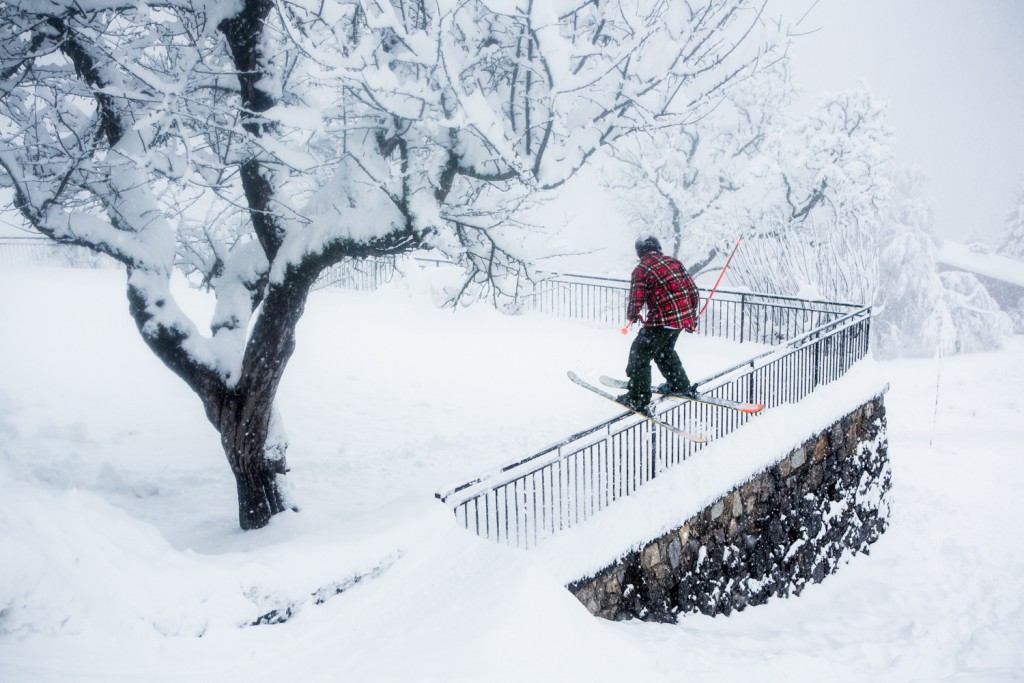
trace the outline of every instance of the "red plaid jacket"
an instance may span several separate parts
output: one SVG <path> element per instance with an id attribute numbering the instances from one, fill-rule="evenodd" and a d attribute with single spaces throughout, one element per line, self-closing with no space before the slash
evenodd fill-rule
<path id="1" fill-rule="evenodd" d="M 678 260 L 657 252 L 648 252 L 640 260 L 631 277 L 631 286 L 627 307 L 627 321 L 639 320 L 642 307 L 647 306 L 646 326 L 662 326 L 678 329 L 695 330 L 699 294 L 693 280 Z"/>

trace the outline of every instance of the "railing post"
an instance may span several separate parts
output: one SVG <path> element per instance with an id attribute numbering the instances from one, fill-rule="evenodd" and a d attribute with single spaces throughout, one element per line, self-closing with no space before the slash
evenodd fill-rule
<path id="1" fill-rule="evenodd" d="M 814 340 L 813 370 L 811 386 L 812 390 L 819 385 L 821 357 L 821 339 L 820 337 Z"/>
<path id="2" fill-rule="evenodd" d="M 756 402 L 755 391 L 755 365 L 753 361 L 750 362 L 750 371 L 748 375 L 748 390 L 746 400 L 752 402 Z M 762 402 L 767 404 L 766 401 L 762 401 Z"/>
<path id="3" fill-rule="evenodd" d="M 871 310 L 869 307 L 867 316 L 864 320 L 863 327 L 863 332 L 865 336 L 863 344 L 864 352 L 863 356 L 867 356 L 870 348 L 870 332 L 871 314 Z"/>
<path id="4" fill-rule="evenodd" d="M 658 470 L 657 463 L 657 433 L 655 428 L 651 427 L 650 434 L 650 442 L 651 446 L 650 451 L 651 473 L 650 479 L 654 479 L 657 475 Z"/>
<path id="5" fill-rule="evenodd" d="M 745 341 L 745 321 L 747 305 L 746 298 L 746 294 L 740 294 L 740 306 L 741 310 L 740 317 L 740 323 L 739 342 L 742 343 Z"/>

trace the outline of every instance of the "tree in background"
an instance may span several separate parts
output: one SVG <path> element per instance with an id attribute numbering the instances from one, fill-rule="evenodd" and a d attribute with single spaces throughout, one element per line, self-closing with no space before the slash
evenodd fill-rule
<path id="1" fill-rule="evenodd" d="M 998 249 L 998 253 L 1009 258 L 1024 261 L 1024 181 L 1022 181 L 1016 198 L 1016 206 L 1007 216 L 1004 225 L 1003 241 Z"/>
<path id="2" fill-rule="evenodd" d="M 894 169 L 892 180 L 893 195 L 886 217 L 879 259 L 879 268 L 885 283 L 873 297 L 872 347 L 880 357 L 925 356 L 932 354 L 943 332 L 943 325 L 949 322 L 943 299 L 943 286 L 936 267 L 938 241 L 933 232 L 934 200 L 930 193 L 927 177 L 919 167 Z"/>
<path id="3" fill-rule="evenodd" d="M 630 223 L 661 238 L 674 257 L 684 260 L 695 275 L 727 254 L 741 231 L 736 217 L 737 207 L 757 204 L 763 175 L 761 159 L 768 140 L 775 136 L 794 94 L 787 60 L 781 58 L 737 83 L 712 111 L 678 127 L 656 129 L 612 146 L 610 153 L 616 163 L 606 165 L 602 183 L 616 194 Z"/>
<path id="4" fill-rule="evenodd" d="M 287 444 L 275 406 L 276 391 L 296 344 L 295 331 L 311 287 L 322 271 L 344 260 L 433 249 L 464 266 L 465 278 L 457 296 L 513 292 L 531 257 L 517 213 L 535 190 L 559 187 L 604 145 L 702 116 L 763 63 L 772 61 L 772 45 L 760 39 L 760 12 L 746 0 L 713 0 L 700 4 L 631 1 L 337 0 L 306 2 L 168 0 L 135 3 L 7 0 L 0 5 L 0 184 L 14 190 L 16 208 L 28 224 L 58 242 L 83 246 L 118 260 L 126 269 L 128 307 L 147 346 L 199 396 L 236 479 L 241 528 L 260 528 L 289 505 L 283 486 Z M 176 267 L 216 296 L 215 313 L 205 331 L 177 305 L 169 283 Z"/>
<path id="5" fill-rule="evenodd" d="M 892 132 L 885 123 L 885 108 L 864 88 L 823 98 L 807 118 L 794 120 L 789 110 L 796 94 L 786 60 L 781 60 L 737 84 L 719 106 L 702 117 L 676 128 L 658 130 L 613 146 L 612 156 L 618 163 L 607 171 L 605 184 L 616 192 L 635 230 L 655 232 L 696 272 L 721 264 L 738 236 L 746 238 L 731 273 L 734 280 L 757 291 L 785 294 L 811 291 L 816 295 L 868 301 L 877 279 L 878 233 L 888 194 L 886 177 L 892 161 Z"/>
<path id="6" fill-rule="evenodd" d="M 974 274 L 959 271 L 941 272 L 940 277 L 943 285 L 945 309 L 949 318 L 939 338 L 939 347 L 943 354 L 981 352 L 1001 348 L 1006 338 L 1013 333 L 1013 323 L 1010 316 L 1002 310 Z"/>
<path id="7" fill-rule="evenodd" d="M 894 169 L 891 180 L 892 198 L 884 218 L 879 265 L 881 277 L 873 299 L 872 345 L 879 357 L 926 356 L 990 350 L 1000 348 L 1006 336 L 1012 332 L 1008 318 L 974 275 L 963 272 L 940 273 L 938 269 L 939 240 L 934 230 L 934 202 L 925 174 L 917 167 Z"/>
<path id="8" fill-rule="evenodd" d="M 798 124 L 796 142 L 778 153 L 781 184 L 767 210 L 753 225 L 763 226 L 737 262 L 754 289 L 865 303 L 874 306 L 873 346 L 882 357 L 926 355 L 998 349 L 1009 330 L 1006 317 L 973 274 L 937 272 L 938 242 L 933 226 L 933 203 L 926 176 L 917 168 L 899 168 L 893 157 L 894 134 L 886 122 L 886 108 L 863 86 L 853 91 L 824 97 L 808 119 Z"/>
<path id="9" fill-rule="evenodd" d="M 1016 197 L 1016 206 L 1007 216 L 1004 226 L 1003 241 L 997 251 L 1000 255 L 1020 261 L 1024 261 L 1024 181 L 1022 181 Z M 1015 332 L 1024 334 L 1024 300 L 1018 302 L 1017 306 L 1006 312 L 1012 317 Z"/>
<path id="10" fill-rule="evenodd" d="M 864 86 L 851 91 L 824 96 L 806 118 L 791 123 L 789 131 L 772 138 L 770 171 L 764 175 L 766 191 L 761 201 L 746 208 L 748 239 L 742 254 L 736 256 L 737 276 L 754 290 L 788 294 L 800 292 L 813 296 L 869 303 L 878 281 L 878 257 L 883 217 L 889 197 L 889 174 L 892 164 L 893 134 L 886 121 L 886 109 Z"/>
<path id="11" fill-rule="evenodd" d="M 790 110 L 793 88 L 783 61 L 736 87 L 718 109 L 680 129 L 631 140 L 629 149 L 617 148 L 615 156 L 621 163 L 614 183 L 636 226 L 653 226 L 691 264 L 720 266 L 737 235 L 745 238 L 731 269 L 731 280 L 754 291 L 856 302 L 874 305 L 873 344 L 882 356 L 915 355 L 998 348 L 1007 330 L 1005 317 L 973 276 L 937 273 L 938 242 L 933 230 L 932 203 L 924 173 L 895 165 L 893 152 L 894 134 L 886 120 L 886 107 L 863 85 L 851 91 L 823 96 L 808 116 L 794 119 Z"/>
<path id="12" fill-rule="evenodd" d="M 933 355 L 986 350 L 999 347 L 1007 330 L 1005 316 L 974 276 L 966 273 L 939 273 L 937 266 L 939 241 L 933 230 L 933 201 L 925 174 L 917 167 L 895 169 L 892 178 L 892 200 L 884 218 L 879 264 L 881 280 L 873 299 L 872 344 L 876 354 L 883 358 L 906 356 L 924 357 Z"/>

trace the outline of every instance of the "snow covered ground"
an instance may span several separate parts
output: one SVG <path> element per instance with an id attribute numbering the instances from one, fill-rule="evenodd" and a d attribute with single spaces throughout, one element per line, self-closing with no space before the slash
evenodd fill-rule
<path id="1" fill-rule="evenodd" d="M 503 316 L 483 306 L 453 312 L 434 308 L 423 282 L 414 279 L 371 295 L 330 289 L 314 293 L 299 329 L 299 346 L 282 386 L 281 408 L 291 440 L 289 486 L 302 512 L 279 515 L 267 529 L 245 533 L 238 530 L 233 481 L 197 399 L 145 349 L 127 314 L 122 275 L 114 271 L 8 270 L 0 275 L 0 680 L 6 683 L 64 681 L 714 681 L 747 679 L 800 681 L 1021 680 L 1024 674 L 1024 545 L 1019 523 L 1024 435 L 1024 337 L 995 354 L 879 364 L 889 382 L 890 453 L 894 475 L 892 526 L 872 551 L 796 599 L 780 600 L 725 618 L 686 616 L 677 626 L 595 620 L 564 588 L 548 553 L 514 551 L 477 539 L 459 528 L 433 492 L 530 452 L 616 413 L 612 405 L 584 393 L 565 379 L 564 371 L 621 374 L 629 341 L 616 330 L 534 316 Z M 690 373 L 699 378 L 748 354 L 750 349 L 687 336 L 679 346 Z M 287 613 L 287 623 L 251 626 L 260 616 Z M 210 305 L 196 293 L 182 292 L 195 311 Z"/>

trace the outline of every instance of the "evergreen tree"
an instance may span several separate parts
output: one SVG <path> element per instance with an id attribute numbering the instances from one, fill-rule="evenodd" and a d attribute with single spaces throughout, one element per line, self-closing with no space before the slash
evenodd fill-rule
<path id="1" fill-rule="evenodd" d="M 942 282 L 936 267 L 938 244 L 932 230 L 934 200 L 928 192 L 927 179 L 919 167 L 896 169 L 892 179 L 893 196 L 884 223 L 879 260 L 879 269 L 883 276 L 873 300 L 872 346 L 879 357 L 928 356 L 933 354 L 939 341 L 945 319 Z"/>
<path id="2" fill-rule="evenodd" d="M 1002 243 L 998 250 L 998 254 L 1024 262 L 1024 181 L 1022 179 L 1016 200 L 1016 205 L 1006 218 L 1004 234 Z"/>

